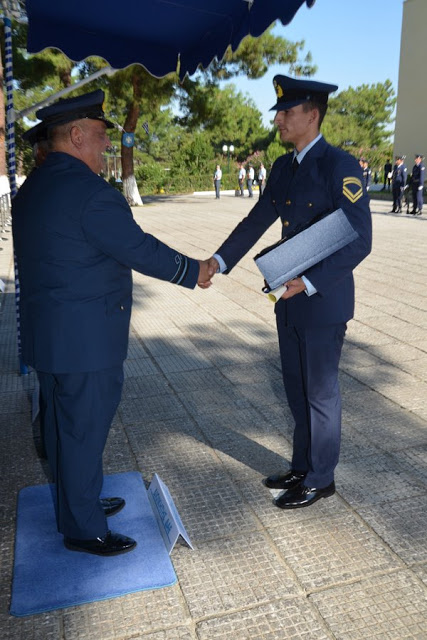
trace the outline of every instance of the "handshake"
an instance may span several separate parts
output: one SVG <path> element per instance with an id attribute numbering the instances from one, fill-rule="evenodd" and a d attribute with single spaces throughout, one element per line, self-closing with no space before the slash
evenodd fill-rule
<path id="1" fill-rule="evenodd" d="M 212 278 L 219 270 L 219 263 L 213 256 L 206 260 L 199 260 L 199 275 L 197 283 L 200 288 L 205 289 L 209 288 L 212 284 Z M 279 296 L 283 299 L 287 299 L 301 293 L 306 289 L 306 285 L 300 276 L 287 281 L 281 289 Z M 276 303 L 277 299 L 271 299 Z"/>
<path id="2" fill-rule="evenodd" d="M 199 260 L 199 275 L 197 283 L 200 288 L 205 289 L 209 288 L 212 284 L 212 279 L 214 275 L 218 272 L 219 268 L 219 264 L 217 260 L 213 257 L 206 260 Z"/>

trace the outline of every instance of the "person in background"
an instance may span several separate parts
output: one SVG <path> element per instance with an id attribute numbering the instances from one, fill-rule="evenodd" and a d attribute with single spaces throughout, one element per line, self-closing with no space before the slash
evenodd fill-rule
<path id="1" fill-rule="evenodd" d="M 216 199 L 220 199 L 220 191 L 221 185 L 222 173 L 219 163 L 217 166 L 216 164 L 216 169 L 214 175 L 214 183 Z"/>
<path id="2" fill-rule="evenodd" d="M 390 190 L 391 180 L 392 176 L 393 166 L 390 160 L 387 160 L 384 166 L 384 178 L 383 191 L 387 189 L 388 190 Z"/>
<path id="3" fill-rule="evenodd" d="M 253 183 L 255 175 L 254 169 L 252 165 L 249 165 L 249 167 L 247 177 L 247 185 L 249 196 L 247 197 L 252 198 L 253 198 Z"/>
<path id="4" fill-rule="evenodd" d="M 107 519 L 126 505 L 121 497 L 101 497 L 103 481 L 102 457 L 112 420 L 120 400 L 123 386 L 123 363 L 127 354 L 130 317 L 132 304 L 132 270 L 191 289 L 200 281 L 209 286 L 211 270 L 207 261 L 197 261 L 178 252 L 142 230 L 134 220 L 131 209 L 121 193 L 98 175 L 103 169 L 105 150 L 112 145 L 106 131 L 114 125 L 106 119 L 103 110 L 104 92 L 98 91 L 59 101 L 36 112 L 47 133 L 48 153 L 41 165 L 28 176 L 12 202 L 12 222 L 15 252 L 20 280 L 20 314 L 23 362 L 35 369 L 46 404 L 43 423 L 46 452 L 55 484 L 57 525 L 69 550 L 107 556 L 117 555 L 131 550 L 137 545 L 135 540 L 109 529 Z"/>
<path id="5" fill-rule="evenodd" d="M 372 179 L 372 173 L 368 162 L 364 157 L 362 160 L 362 169 L 363 183 L 366 190 L 367 191 L 369 191 L 371 185 Z"/>
<path id="6" fill-rule="evenodd" d="M 371 251 L 372 228 L 368 194 L 363 188 L 361 167 L 353 156 L 328 144 L 319 130 L 327 109 L 328 96 L 338 86 L 279 75 L 273 81 L 278 102 L 271 109 L 277 112 L 274 121 L 283 143 L 294 143 L 294 150 L 278 158 L 272 168 L 263 196 L 210 259 L 213 269 L 228 274 L 273 223 L 280 219 L 283 238 L 320 216 L 341 208 L 358 235 L 354 241 L 286 283 L 287 289 L 275 306 L 283 379 L 288 401 L 295 423 L 291 469 L 265 478 L 266 487 L 286 490 L 274 502 L 281 509 L 294 509 L 312 506 L 318 499 L 331 497 L 335 492 L 334 471 L 339 459 L 341 423 L 341 400 L 338 376 L 340 358 L 347 323 L 354 315 L 354 287 L 353 270 Z"/>
<path id="7" fill-rule="evenodd" d="M 415 163 L 412 172 L 412 189 L 413 207 L 411 213 L 414 215 L 422 215 L 423 203 L 423 193 L 425 174 L 425 166 L 423 161 L 424 157 L 420 154 L 415 154 Z"/>
<path id="8" fill-rule="evenodd" d="M 396 156 L 396 161 L 393 169 L 392 178 L 392 186 L 393 204 L 392 208 L 391 213 L 402 213 L 402 201 L 404 190 L 407 180 L 407 169 L 405 165 L 404 166 L 403 156 Z"/>
<path id="9" fill-rule="evenodd" d="M 242 163 L 239 166 L 238 183 L 239 181 L 240 195 L 242 197 L 244 197 L 244 184 L 246 176 L 246 171 Z"/>
<path id="10" fill-rule="evenodd" d="M 258 176 L 259 192 L 259 194 L 260 198 L 263 194 L 265 188 L 266 182 L 266 171 L 265 167 L 263 163 L 261 163 L 259 170 Z"/>

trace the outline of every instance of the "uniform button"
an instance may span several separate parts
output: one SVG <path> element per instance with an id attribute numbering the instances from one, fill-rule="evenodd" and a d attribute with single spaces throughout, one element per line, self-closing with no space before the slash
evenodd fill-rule
<path id="1" fill-rule="evenodd" d="M 292 204 L 291 203 L 291 200 L 286 200 L 285 204 L 288 205 Z"/>
<path id="2" fill-rule="evenodd" d="M 283 226 L 286 227 L 288 227 L 290 223 L 289 222 L 288 220 L 284 220 L 283 222 Z"/>
<path id="3" fill-rule="evenodd" d="M 310 201 L 308 204 L 308 207 L 312 207 L 313 205 Z"/>
<path id="4" fill-rule="evenodd" d="M 124 306 L 122 305 L 120 305 L 120 310 L 124 311 L 122 310 L 124 310 Z"/>
<path id="5" fill-rule="evenodd" d="M 272 200 L 272 204 L 276 204 L 276 201 L 274 200 Z"/>

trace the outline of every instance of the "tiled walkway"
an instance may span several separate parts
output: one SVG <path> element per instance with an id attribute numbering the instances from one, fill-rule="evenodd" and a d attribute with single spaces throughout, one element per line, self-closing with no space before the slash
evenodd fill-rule
<path id="1" fill-rule="evenodd" d="M 148 482 L 156 471 L 169 487 L 195 549 L 179 546 L 171 553 L 179 583 L 172 587 L 21 619 L 8 615 L 13 557 L 16 495 L 21 487 L 46 482 L 44 463 L 38 456 L 38 428 L 31 425 L 30 412 L 34 373 L 21 378 L 17 372 L 12 274 L 11 239 L 0 242 L 0 276 L 7 284 L 6 294 L 0 295 L 0 451 L 2 475 L 0 490 L 1 561 L 0 634 L 2 640 L 392 640 L 427 639 L 427 217 L 386 215 L 390 204 L 373 200 L 374 246 L 371 256 L 356 269 L 357 313 L 349 325 L 341 366 L 344 415 L 342 454 L 336 475 L 337 495 L 306 509 L 283 513 L 272 505 L 272 494 L 261 483 L 262 476 L 287 466 L 291 450 L 292 423 L 282 387 L 272 304 L 261 294 L 261 278 L 252 259 L 254 249 L 229 276 L 218 276 L 209 291 L 183 289 L 135 274 L 134 308 L 123 398 L 105 451 L 105 473 L 139 470 Z M 219 201 L 207 196 L 153 198 L 134 213 L 142 227 L 182 251 L 199 258 L 210 256 L 254 202 L 224 194 Z M 278 239 L 278 225 L 269 230 L 257 247 L 264 247 Z"/>

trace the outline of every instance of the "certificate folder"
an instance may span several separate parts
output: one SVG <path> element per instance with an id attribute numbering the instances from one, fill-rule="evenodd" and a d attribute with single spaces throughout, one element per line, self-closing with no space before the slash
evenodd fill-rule
<path id="1" fill-rule="evenodd" d="M 358 234 L 351 225 L 342 209 L 337 209 L 290 237 L 284 238 L 274 245 L 265 249 L 254 258 L 255 262 L 260 270 L 270 289 L 274 289 L 286 282 L 298 276 L 303 275 L 304 271 L 345 246 L 357 238 Z"/>

